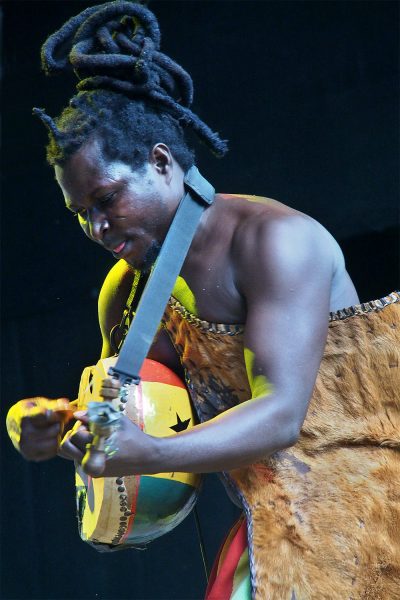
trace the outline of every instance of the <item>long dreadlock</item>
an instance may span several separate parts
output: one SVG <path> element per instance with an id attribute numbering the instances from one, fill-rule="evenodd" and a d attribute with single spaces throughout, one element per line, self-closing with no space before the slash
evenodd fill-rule
<path id="1" fill-rule="evenodd" d="M 54 120 L 42 109 L 34 108 L 33 113 L 39 116 L 50 132 L 47 156 L 49 164 L 64 164 L 72 154 L 93 136 L 98 136 L 106 156 L 110 159 L 121 159 L 135 167 L 141 167 L 147 159 L 150 148 L 157 142 L 165 142 L 183 169 L 187 169 L 195 160 L 184 139 L 183 128 L 190 127 L 203 142 L 219 157 L 227 152 L 227 144 L 190 110 L 193 99 L 193 84 L 190 75 L 170 58 L 160 51 L 160 33 L 157 21 L 152 12 L 142 5 L 124 0 L 117 0 L 88 8 L 69 20 L 44 43 L 41 54 L 43 68 L 47 75 L 72 69 L 79 80 L 77 86 L 78 94 L 71 99 L 69 106 Z"/>

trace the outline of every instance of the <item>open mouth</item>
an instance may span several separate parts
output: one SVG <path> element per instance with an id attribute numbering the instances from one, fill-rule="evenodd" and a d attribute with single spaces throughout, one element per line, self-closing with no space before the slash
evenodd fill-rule
<path id="1" fill-rule="evenodd" d="M 124 241 L 121 243 L 112 250 L 112 253 L 115 255 L 119 255 L 123 250 L 126 244 L 126 242 Z"/>

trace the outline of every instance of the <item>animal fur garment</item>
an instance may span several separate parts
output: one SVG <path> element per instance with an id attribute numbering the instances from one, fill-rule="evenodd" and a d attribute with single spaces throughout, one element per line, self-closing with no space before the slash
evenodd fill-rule
<path id="1" fill-rule="evenodd" d="M 331 314 L 327 342 L 308 412 L 298 442 L 292 447 L 276 453 L 264 461 L 226 474 L 227 482 L 241 500 L 247 516 L 249 549 L 253 594 L 254 600 L 394 600 L 400 597 L 400 296 L 395 292 L 386 298 Z M 199 417 L 203 421 L 250 397 L 243 358 L 243 329 L 238 326 L 210 324 L 195 318 L 173 299 L 164 315 L 164 324 L 180 355 L 186 371 L 188 387 Z"/>

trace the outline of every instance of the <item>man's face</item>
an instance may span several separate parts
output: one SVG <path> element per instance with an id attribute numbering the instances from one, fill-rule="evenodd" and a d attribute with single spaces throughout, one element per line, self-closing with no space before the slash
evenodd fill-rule
<path id="1" fill-rule="evenodd" d="M 135 171 L 126 163 L 118 161 L 108 161 L 103 156 L 100 144 L 95 139 L 78 150 L 63 167 L 55 166 L 56 179 L 62 190 L 67 208 L 75 214 L 87 237 L 108 249 L 116 259 L 122 259 L 135 268 L 147 271 L 157 256 L 177 207 L 177 200 L 168 179 L 155 161 L 151 160 L 140 169 Z"/>

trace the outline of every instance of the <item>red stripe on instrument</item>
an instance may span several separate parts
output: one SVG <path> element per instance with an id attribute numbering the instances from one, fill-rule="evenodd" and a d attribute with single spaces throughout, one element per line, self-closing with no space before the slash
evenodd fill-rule
<path id="1" fill-rule="evenodd" d="M 140 375 L 143 381 L 164 383 L 185 389 L 185 386 L 181 379 L 170 369 L 164 365 L 156 361 L 150 359 L 146 359 L 140 371 Z"/>

